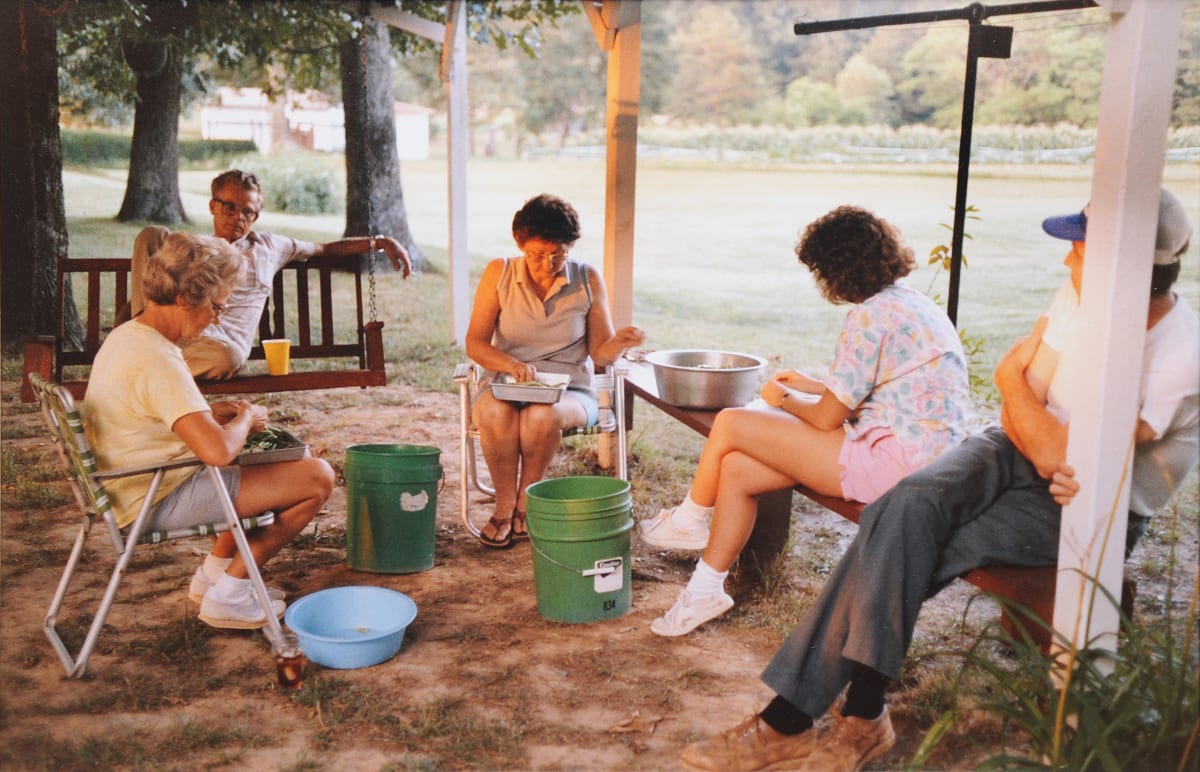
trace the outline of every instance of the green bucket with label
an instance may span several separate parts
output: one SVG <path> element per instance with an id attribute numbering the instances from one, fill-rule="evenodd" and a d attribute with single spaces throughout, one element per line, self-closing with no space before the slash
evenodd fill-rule
<path id="1" fill-rule="evenodd" d="M 443 477 L 439 449 L 435 447 L 400 444 L 366 444 L 348 447 L 344 471 L 347 489 L 347 514 L 346 537 L 347 564 L 352 569 L 380 573 L 413 573 L 431 568 L 434 564 L 437 500 L 438 490 Z"/>
<path id="2" fill-rule="evenodd" d="M 632 501 L 629 482 L 609 477 L 574 476 L 540 481 L 527 487 L 527 517 L 534 558 L 534 572 L 538 612 L 544 619 L 572 623 L 588 622 L 619 617 L 631 608 L 631 559 Z"/>

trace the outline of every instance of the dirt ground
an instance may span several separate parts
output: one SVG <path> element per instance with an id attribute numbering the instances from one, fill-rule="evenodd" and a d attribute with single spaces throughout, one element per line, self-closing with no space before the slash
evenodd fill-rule
<path id="1" fill-rule="evenodd" d="M 286 589 L 290 601 L 328 587 L 371 584 L 407 593 L 419 608 L 398 655 L 383 664 L 356 670 L 333 670 L 310 664 L 303 689 L 288 694 L 277 688 L 266 642 L 261 634 L 212 630 L 196 620 L 185 587 L 207 545 L 196 538 L 147 548 L 124 583 L 85 678 L 70 681 L 39 627 L 78 523 L 72 506 L 22 510 L 4 505 L 0 551 L 0 766 L 6 769 L 436 769 L 641 770 L 676 769 L 684 745 L 734 724 L 771 697 L 757 675 L 781 640 L 778 626 L 760 622 L 771 610 L 772 592 L 739 589 L 737 607 L 723 618 L 681 639 L 662 639 L 649 632 L 650 621 L 670 605 L 689 573 L 695 556 L 660 553 L 633 540 L 632 611 L 617 619 L 579 624 L 548 622 L 538 615 L 529 543 L 504 551 L 487 550 L 465 531 L 459 519 L 456 397 L 394 384 L 366 393 L 350 390 L 270 398 L 288 428 L 341 470 L 345 447 L 359 443 L 396 442 L 438 446 L 446 480 L 438 501 L 435 567 L 415 574 L 381 574 L 350 570 L 345 563 L 346 490 L 342 482 L 315 525 L 264 569 L 268 582 Z M 4 384 L 4 454 L 39 455 L 49 451 L 36 411 L 15 401 L 14 384 Z M 971 587 L 953 586 L 926 607 L 918 634 L 927 642 L 953 644 Z M 799 511 L 793 538 L 797 550 L 817 539 L 844 544 L 853 527 L 824 511 Z M 911 756 L 922 736 L 916 711 L 894 694 L 893 715 L 901 742 L 873 768 L 895 769 Z M 98 598 L 112 546 L 97 531 L 76 588 L 89 604 Z M 977 752 L 961 746 L 956 754 L 938 759 L 939 769 L 972 769 Z M 640 507 L 664 505 L 636 483 L 633 494 Z M 994 606 L 973 604 L 984 620 L 994 616 Z M 803 597 L 819 587 L 790 587 Z"/>

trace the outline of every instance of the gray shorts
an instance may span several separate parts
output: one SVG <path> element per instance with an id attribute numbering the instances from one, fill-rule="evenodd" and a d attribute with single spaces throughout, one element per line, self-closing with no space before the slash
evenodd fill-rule
<path id="1" fill-rule="evenodd" d="M 219 492 L 215 489 L 213 480 L 207 468 L 201 468 L 170 493 L 156 506 L 149 524 L 150 529 L 164 531 L 187 528 L 197 525 L 225 521 L 225 513 L 219 502 Z M 241 468 L 237 466 L 221 467 L 219 471 L 231 499 L 235 500 L 240 487 Z"/>
<path id="2" fill-rule="evenodd" d="M 578 401 L 585 410 L 586 418 L 585 428 L 597 425 L 599 421 L 599 404 L 597 398 L 589 393 L 584 391 L 569 388 L 565 391 Z M 522 407 L 535 403 L 512 401 L 515 404 L 521 405 Z M 485 389 L 490 389 L 490 383 L 480 389 L 481 393 Z"/>
<path id="3" fill-rule="evenodd" d="M 599 409 L 598 400 L 593 396 L 586 392 L 574 389 L 568 389 L 567 392 L 579 402 L 584 408 L 587 418 L 585 426 L 589 427 L 594 426 L 599 422 Z"/>

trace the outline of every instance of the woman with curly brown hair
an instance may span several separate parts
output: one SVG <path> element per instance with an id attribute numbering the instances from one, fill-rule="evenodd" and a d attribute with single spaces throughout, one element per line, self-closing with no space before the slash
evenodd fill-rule
<path id="1" fill-rule="evenodd" d="M 755 496 L 801 484 L 817 492 L 864 503 L 872 502 L 908 473 L 925 465 L 968 434 L 972 411 L 965 358 L 957 333 L 945 313 L 924 295 L 898 282 L 916 266 L 912 251 L 902 243 L 896 228 L 864 209 L 842 205 L 807 226 L 796 247 L 796 256 L 811 272 L 823 296 L 833 304 L 853 303 L 841 329 L 828 375 L 822 380 L 791 369 L 776 375 L 762 387 L 762 404 L 720 411 L 701 455 L 689 494 L 681 504 L 639 524 L 640 537 L 651 545 L 674 549 L 704 549 L 693 576 L 670 610 L 651 625 L 652 632 L 666 636 L 681 636 L 732 608 L 733 600 L 724 590 L 725 576 L 750 536 L 757 515 Z"/>

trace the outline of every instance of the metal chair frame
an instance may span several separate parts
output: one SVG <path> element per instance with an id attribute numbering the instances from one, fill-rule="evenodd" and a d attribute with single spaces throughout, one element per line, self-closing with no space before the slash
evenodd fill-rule
<path id="1" fill-rule="evenodd" d="M 102 472 L 98 470 L 80 415 L 70 392 L 60 385 L 31 373 L 29 380 L 39 400 L 43 418 L 67 471 L 73 493 L 85 516 L 46 615 L 43 629 L 70 677 L 79 677 L 84 674 L 121 582 L 132 560 L 136 545 L 231 531 L 247 568 L 253 588 L 263 608 L 271 608 L 270 599 L 245 535 L 245 529 L 267 526 L 274 522 L 274 513 L 267 512 L 255 517 L 239 518 L 217 467 L 193 458 Z M 102 598 L 79 651 L 73 655 L 57 630 L 57 619 L 92 527 L 97 520 L 105 521 L 115 552 L 115 565 Z M 171 531 L 146 530 L 153 510 L 153 502 L 166 470 L 188 466 L 205 466 L 215 483 L 224 517 L 219 521 Z M 152 474 L 144 501 L 135 520 L 124 530 L 118 525 L 103 482 L 118 477 Z M 273 641 L 282 635 L 282 628 L 275 615 L 267 613 L 267 634 Z"/>
<path id="2" fill-rule="evenodd" d="M 479 539 L 482 529 L 469 518 L 470 492 L 472 487 L 487 496 L 495 496 L 494 487 L 480 479 L 476 444 L 480 433 L 471 423 L 471 406 L 479 384 L 479 367 L 472 362 L 456 365 L 453 379 L 459 384 L 460 450 L 460 501 L 463 524 L 472 535 Z M 578 427 L 564 431 L 563 437 L 598 435 L 602 441 L 615 434 L 616 446 L 615 460 L 610 462 L 620 480 L 628 480 L 628 446 L 626 422 L 623 359 L 595 374 L 595 382 L 600 404 L 600 419 L 595 426 Z M 604 458 L 601 452 L 601 464 L 605 469 Z"/>

